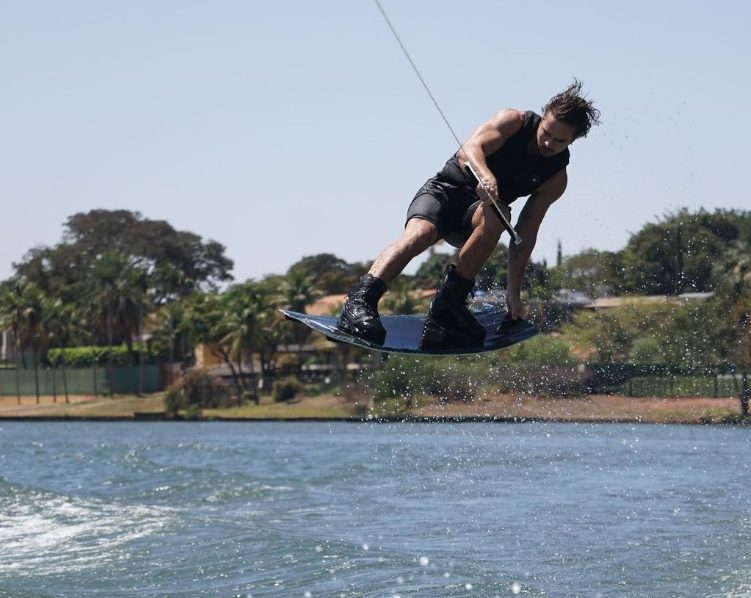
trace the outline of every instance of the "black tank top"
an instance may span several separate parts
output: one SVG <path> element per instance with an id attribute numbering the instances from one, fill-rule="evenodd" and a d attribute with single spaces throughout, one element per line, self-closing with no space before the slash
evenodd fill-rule
<path id="1" fill-rule="evenodd" d="M 518 198 L 530 195 L 544 182 L 562 169 L 569 163 L 570 155 L 568 148 L 553 157 L 529 156 L 529 145 L 534 141 L 541 117 L 532 111 L 526 111 L 524 117 L 523 124 L 520 130 L 506 141 L 496 152 L 486 156 L 486 163 L 498 182 L 499 199 L 508 205 Z M 455 155 L 449 162 L 455 161 L 452 170 L 459 167 Z M 473 185 L 477 184 L 472 176 Z M 464 173 L 465 177 L 471 176 Z"/>

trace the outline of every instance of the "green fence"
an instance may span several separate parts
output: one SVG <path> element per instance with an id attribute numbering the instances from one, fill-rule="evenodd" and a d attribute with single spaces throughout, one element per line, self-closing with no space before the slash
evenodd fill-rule
<path id="1" fill-rule="evenodd" d="M 742 389 L 742 374 L 730 368 L 685 368 L 661 365 L 621 364 L 588 364 L 590 375 L 587 384 L 589 392 L 613 393 L 636 397 L 737 397 Z"/>
<path id="2" fill-rule="evenodd" d="M 639 397 L 652 396 L 665 396 L 688 397 L 694 396 L 711 397 L 733 397 L 739 395 L 741 382 L 740 377 L 735 379 L 729 376 L 715 375 L 717 376 L 706 376 L 692 377 L 678 376 L 634 377 L 622 386 L 623 392 L 629 396 Z"/>
<path id="3" fill-rule="evenodd" d="M 66 368 L 64 374 L 62 369 L 40 369 L 36 375 L 34 369 L 0 369 L 0 396 L 14 396 L 18 394 L 27 396 L 36 394 L 38 375 L 39 394 L 47 396 L 64 394 L 66 385 L 69 394 L 81 394 L 88 395 L 113 393 L 118 394 L 136 393 L 139 389 L 139 367 L 122 367 L 112 368 L 112 385 L 108 384 L 107 367 L 96 368 Z M 143 369 L 143 383 L 142 390 L 147 393 L 159 391 L 163 389 L 159 365 L 145 365 Z"/>

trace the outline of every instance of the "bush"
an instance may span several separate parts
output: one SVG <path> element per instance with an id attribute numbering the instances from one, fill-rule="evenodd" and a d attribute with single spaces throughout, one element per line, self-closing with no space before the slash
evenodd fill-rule
<path id="1" fill-rule="evenodd" d="M 509 348 L 502 353 L 502 361 L 509 363 L 536 365 L 545 365 L 568 366 L 573 365 L 576 361 L 571 357 L 568 343 L 558 338 L 547 335 L 539 335 Z"/>
<path id="2" fill-rule="evenodd" d="M 165 396 L 165 410 L 173 417 L 177 415 L 180 410 L 185 410 L 194 420 L 201 409 L 221 407 L 228 403 L 230 395 L 229 388 L 220 378 L 211 374 L 205 370 L 195 369 L 189 371 L 168 389 Z"/>
<path id="3" fill-rule="evenodd" d="M 429 395 L 435 397 L 442 402 L 473 400 L 477 386 L 477 380 L 485 376 L 478 366 L 480 362 L 467 359 L 431 358 L 426 359 L 407 356 L 390 357 L 382 369 L 376 374 L 373 385 L 375 399 L 381 401 L 393 398 L 405 398 L 409 403 L 418 396 Z"/>
<path id="4" fill-rule="evenodd" d="M 108 364 L 111 353 L 114 366 L 129 366 L 138 363 L 138 346 L 134 345 L 133 354 L 129 353 L 125 345 L 108 347 L 91 346 L 50 349 L 47 353 L 47 359 L 50 364 L 59 364 L 64 362 L 69 367 L 90 367 L 94 365 L 103 365 Z M 144 352 L 144 363 L 152 363 L 153 359 L 148 352 Z"/>
<path id="5" fill-rule="evenodd" d="M 288 376 L 274 382 L 272 389 L 272 393 L 274 397 L 275 402 L 285 402 L 293 399 L 302 391 L 302 384 L 293 376 Z"/>

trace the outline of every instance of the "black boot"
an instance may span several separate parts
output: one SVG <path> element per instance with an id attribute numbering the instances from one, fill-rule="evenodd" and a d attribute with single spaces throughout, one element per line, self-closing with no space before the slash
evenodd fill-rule
<path id="1" fill-rule="evenodd" d="M 478 346 L 484 343 L 486 332 L 485 328 L 479 323 L 468 309 L 467 304 L 468 297 L 474 285 L 474 280 L 467 280 L 456 274 L 455 266 L 449 265 L 446 270 L 446 275 L 431 303 L 423 331 L 421 347 L 437 347 L 449 345 L 466 346 Z"/>
<path id="2" fill-rule="evenodd" d="M 347 298 L 337 323 L 338 329 L 378 345 L 382 345 L 385 341 L 386 331 L 380 321 L 377 306 L 379 300 L 386 290 L 384 281 L 367 273 L 360 280 L 357 286 L 352 289 Z"/>

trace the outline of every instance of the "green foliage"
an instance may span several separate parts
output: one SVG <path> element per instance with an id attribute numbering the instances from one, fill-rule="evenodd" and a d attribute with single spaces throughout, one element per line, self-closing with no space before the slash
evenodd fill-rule
<path id="1" fill-rule="evenodd" d="M 296 377 L 292 376 L 288 376 L 273 383 L 272 392 L 275 402 L 285 402 L 294 399 L 302 390 L 302 385 Z"/>
<path id="2" fill-rule="evenodd" d="M 473 399 L 477 389 L 478 371 L 476 365 L 471 359 L 433 358 L 426 359 L 400 355 L 390 357 L 380 371 L 376 373 L 373 381 L 374 397 L 378 402 L 394 398 L 405 398 L 409 404 L 419 397 L 426 395 L 436 397 L 440 402 L 457 401 L 469 401 Z"/>
<path id="3" fill-rule="evenodd" d="M 215 289 L 218 283 L 231 279 L 232 262 L 224 256 L 224 247 L 213 241 L 205 242 L 195 234 L 176 230 L 166 222 L 144 219 L 140 214 L 123 210 L 94 210 L 71 216 L 66 223 L 62 242 L 52 247 L 36 247 L 29 251 L 20 263 L 14 264 L 17 280 L 36 286 L 47 301 L 60 303 L 67 312 L 65 319 L 57 318 L 57 324 L 44 326 L 44 339 L 40 335 L 38 344 L 129 344 L 139 337 L 145 319 L 156 307 L 183 297 L 198 290 Z M 52 337 L 48 334 L 52 328 L 56 329 Z M 24 339 L 24 345 L 29 346 L 31 341 Z"/>
<path id="4" fill-rule="evenodd" d="M 646 225 L 642 230 L 632 236 L 622 254 L 624 273 L 623 282 L 625 290 L 645 294 L 661 294 L 674 295 L 690 291 L 711 291 L 716 286 L 712 274 L 712 266 L 737 239 L 747 237 L 751 221 L 751 212 L 721 210 L 711 213 L 702 210 L 697 213 L 691 213 L 686 209 L 667 216 L 660 222 Z"/>
<path id="5" fill-rule="evenodd" d="M 664 357 L 660 343 L 658 339 L 652 336 L 645 335 L 635 339 L 631 345 L 628 355 L 629 361 L 633 363 L 650 364 L 664 363 Z"/>
<path id="6" fill-rule="evenodd" d="M 129 366 L 134 364 L 135 355 L 130 353 L 126 346 L 104 347 L 73 347 L 61 349 L 50 349 L 47 353 L 47 360 L 52 364 L 64 364 L 71 367 L 89 367 L 93 365 L 101 365 L 107 363 L 110 357 L 112 357 L 112 363 L 116 366 Z"/>
<path id="7" fill-rule="evenodd" d="M 600 251 L 593 249 L 586 249 L 576 254 L 565 257 L 560 265 L 550 270 L 550 288 L 555 289 L 570 289 L 580 291 L 590 296 L 600 296 L 614 293 L 621 289 L 622 267 L 620 254 L 606 251 Z"/>
<path id="8" fill-rule="evenodd" d="M 315 281 L 317 288 L 325 294 L 345 294 L 367 270 L 367 266 L 357 263 L 351 264 L 332 254 L 324 253 L 304 257 L 289 268 L 287 274 L 288 276 L 298 273 Z"/>
<path id="9" fill-rule="evenodd" d="M 446 266 L 451 263 L 456 263 L 458 251 L 451 255 L 437 252 L 430 254 L 426 260 L 419 266 L 414 278 L 414 286 L 421 288 L 436 288 L 444 276 Z"/>
<path id="10" fill-rule="evenodd" d="M 644 317 L 644 312 L 634 306 L 627 306 L 623 308 L 595 311 L 581 311 L 575 314 L 572 323 L 563 326 L 564 337 L 582 352 L 590 355 L 596 361 L 605 363 L 615 361 L 623 362 L 629 351 L 634 338 L 640 326 L 640 318 Z"/>
<path id="11" fill-rule="evenodd" d="M 581 311 L 575 314 L 572 322 L 563 326 L 563 339 L 575 346 L 580 353 L 599 363 L 611 363 L 642 362 L 648 358 L 653 363 L 662 363 L 688 367 L 725 363 L 730 351 L 730 340 L 726 332 L 726 314 L 718 311 L 716 302 L 711 300 L 677 303 L 653 304 L 639 303 L 598 311 Z"/>
<path id="12" fill-rule="evenodd" d="M 218 377 L 211 374 L 205 370 L 195 369 L 187 371 L 184 376 L 169 388 L 165 395 L 165 408 L 168 414 L 174 417 L 182 410 L 191 410 L 187 415 L 199 413 L 201 409 L 222 407 L 230 402 L 230 394 L 227 385 Z"/>
<path id="13" fill-rule="evenodd" d="M 524 342 L 512 346 L 500 354 L 502 361 L 509 363 L 533 365 L 574 365 L 577 361 L 570 355 L 569 344 L 560 338 L 540 334 Z"/>
<path id="14" fill-rule="evenodd" d="M 399 277 L 391 284 L 387 293 L 381 301 L 379 309 L 382 314 L 396 314 L 405 315 L 423 312 L 427 307 L 428 299 L 420 300 L 416 297 L 416 292 L 409 280 L 404 277 Z"/>
<path id="15" fill-rule="evenodd" d="M 476 284 L 477 288 L 485 290 L 491 290 L 499 288 L 505 289 L 508 285 L 508 247 L 500 242 L 480 271 L 476 280 Z"/>

